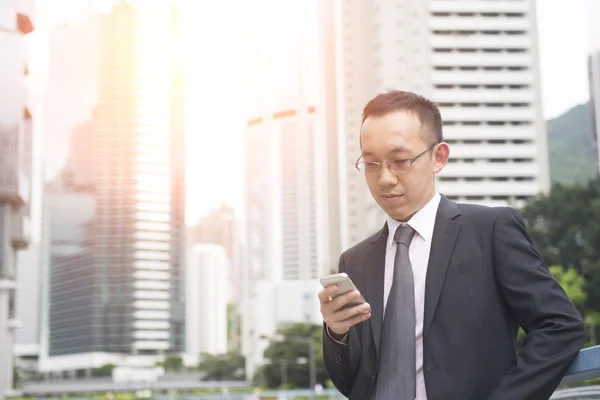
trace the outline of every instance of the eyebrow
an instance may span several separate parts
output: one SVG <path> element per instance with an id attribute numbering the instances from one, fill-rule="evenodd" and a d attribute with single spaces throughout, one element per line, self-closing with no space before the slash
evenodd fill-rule
<path id="1" fill-rule="evenodd" d="M 393 154 L 402 153 L 409 153 L 409 151 L 406 147 L 400 146 L 395 148 L 389 153 Z M 373 156 L 373 153 L 366 151 L 368 152 L 362 152 L 362 156 L 365 157 L 369 156 Z"/>

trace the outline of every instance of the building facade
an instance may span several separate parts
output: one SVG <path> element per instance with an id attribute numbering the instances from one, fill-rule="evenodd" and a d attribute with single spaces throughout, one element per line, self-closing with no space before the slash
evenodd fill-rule
<path id="1" fill-rule="evenodd" d="M 247 378 L 251 379 L 257 367 L 264 362 L 262 353 L 268 344 L 266 337 L 274 335 L 279 325 L 289 322 L 315 322 L 303 310 L 302 306 L 291 307 L 307 294 L 315 299 L 319 288 L 318 279 L 337 267 L 340 246 L 338 189 L 339 184 L 337 119 L 328 117 L 337 110 L 334 29 L 331 23 L 336 14 L 331 1 L 260 0 L 255 2 L 243 2 L 243 26 L 246 55 L 244 60 L 248 98 L 244 172 L 245 198 L 244 224 L 246 251 L 245 257 L 242 348 L 247 362 L 246 368 Z M 261 312 L 269 301 L 291 305 L 288 314 L 270 309 Z"/>
<path id="2" fill-rule="evenodd" d="M 46 353 L 39 358 L 41 372 L 73 371 L 80 375 L 108 363 L 125 366 L 151 366 L 165 354 L 183 352 L 185 348 L 184 230 L 185 182 L 184 76 L 181 61 L 178 9 L 169 2 L 117 1 L 108 14 L 99 16 L 99 56 L 97 105 L 88 130 L 74 130 L 69 159 L 57 180 L 47 188 L 48 238 L 47 282 L 50 305 L 45 314 Z M 65 228 L 54 223 L 62 215 L 72 226 L 67 235 Z M 67 320 L 63 315 L 70 305 L 80 304 Z M 70 281 L 78 281 L 75 289 Z M 69 326 L 77 322 L 78 329 Z"/>
<path id="3" fill-rule="evenodd" d="M 235 244 L 234 223 L 234 212 L 233 208 L 223 203 L 219 208 L 210 211 L 209 213 L 198 219 L 198 224 L 188 227 L 187 238 L 190 243 L 194 243 L 215 244 L 223 246 L 226 251 L 228 257 L 233 258 Z"/>
<path id="4" fill-rule="evenodd" d="M 244 249 L 241 221 L 239 216 L 235 212 L 233 208 L 224 203 L 199 218 L 197 224 L 187 227 L 186 248 L 190 249 L 197 244 L 210 244 L 222 246 L 225 250 L 227 258 L 227 271 L 226 300 L 228 304 L 228 349 L 233 350 L 239 350 L 241 345 L 241 308 L 244 292 L 244 268 L 245 262 L 243 253 Z M 189 310 L 189 305 L 185 305 Z M 192 351 L 188 348 L 187 352 Z"/>
<path id="5" fill-rule="evenodd" d="M 186 266 L 186 352 L 189 356 L 192 366 L 197 365 L 201 354 L 206 353 L 215 355 L 227 353 L 228 349 L 228 309 L 227 288 L 229 264 L 230 262 L 224 247 L 216 244 L 194 244 L 188 251 Z"/>
<path id="6" fill-rule="evenodd" d="M 392 2 L 350 0 L 341 2 L 337 10 L 339 59 L 337 64 L 340 147 L 344 155 L 341 164 L 341 223 L 340 232 L 344 232 L 342 248 L 347 248 L 383 226 L 383 214 L 372 199 L 362 176 L 353 166 L 360 154 L 359 137 L 362 109 L 369 99 L 389 88 L 412 91 L 430 98 L 438 104 L 444 121 L 444 137 L 451 147 L 450 161 L 438 178 L 438 189 L 452 200 L 492 205 L 520 205 L 529 197 L 549 189 L 549 174 L 545 124 L 542 116 L 536 31 L 535 0 L 468 1 L 416 0 Z"/>
<path id="7" fill-rule="evenodd" d="M 324 167 L 322 142 L 314 106 L 306 106 L 265 115 L 249 121 L 246 133 L 246 162 L 245 171 L 246 193 L 246 229 L 249 270 L 252 280 L 268 279 L 273 280 L 302 280 L 317 279 L 328 270 L 327 262 L 324 258 L 324 236 L 326 231 L 322 230 L 325 214 L 322 190 Z"/>
<path id="8" fill-rule="evenodd" d="M 14 353 L 15 361 L 23 374 L 34 373 L 37 371 L 37 363 L 39 352 L 40 333 L 39 335 L 41 300 L 41 245 L 39 241 L 35 242 L 32 235 L 32 240 L 27 249 L 17 254 L 18 264 L 17 290 L 16 297 L 16 315 L 23 325 L 16 333 L 14 345 Z"/>
<path id="9" fill-rule="evenodd" d="M 33 31 L 33 1 L 25 0 L 12 0 L 0 2 L 0 52 L 2 60 L 0 64 L 0 256 L 0 398 L 13 388 L 13 349 L 16 331 L 21 325 L 16 316 L 17 251 L 27 248 L 30 238 L 29 214 L 33 143 L 33 129 L 29 91 L 26 81 L 28 70 L 28 56 L 24 36 Z"/>
<path id="10" fill-rule="evenodd" d="M 265 296 L 259 288 L 286 282 L 315 282 L 330 271 L 327 249 L 326 203 L 324 141 L 317 114 L 314 107 L 307 105 L 260 116 L 249 121 L 246 133 L 246 154 L 245 175 L 246 197 L 246 258 L 243 339 L 248 371 L 253 371 L 262 356 L 266 341 L 260 338 L 258 327 L 264 326 L 264 319 L 271 321 L 273 316 L 260 312 L 259 300 Z M 268 327 L 283 321 L 277 320 Z"/>

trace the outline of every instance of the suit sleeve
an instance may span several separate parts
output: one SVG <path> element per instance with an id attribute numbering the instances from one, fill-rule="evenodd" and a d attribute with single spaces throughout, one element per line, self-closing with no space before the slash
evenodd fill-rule
<path id="1" fill-rule="evenodd" d="M 524 400 L 549 399 L 560 383 L 568 367 L 584 344 L 586 335 L 585 326 L 581 316 L 560 285 L 554 278 L 536 250 L 527 232 L 523 219 L 517 211 L 511 208 L 504 208 L 497 216 L 493 230 L 493 260 L 498 283 L 504 298 L 517 321 L 527 334 L 525 341 L 516 359 L 516 363 L 501 380 L 495 391 L 490 394 L 487 400 Z"/>
<path id="2" fill-rule="evenodd" d="M 349 397 L 352 390 L 360 359 L 361 347 L 361 343 L 355 327 L 351 327 L 348 333 L 344 338 L 342 342 L 338 342 L 329 336 L 327 326 L 324 322 L 323 327 L 323 355 L 325 366 L 332 381 L 336 387 L 344 396 Z M 339 265 L 339 272 L 345 272 L 345 267 L 343 257 L 345 257 L 341 255 Z"/>

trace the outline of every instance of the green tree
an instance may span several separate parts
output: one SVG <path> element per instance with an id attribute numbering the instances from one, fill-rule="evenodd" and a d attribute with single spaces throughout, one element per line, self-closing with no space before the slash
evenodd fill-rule
<path id="1" fill-rule="evenodd" d="M 15 359 L 13 363 L 13 380 L 12 385 L 13 383 L 13 388 L 19 388 L 19 387 L 21 380 L 21 370 L 22 369 L 17 366 L 17 360 Z"/>
<path id="2" fill-rule="evenodd" d="M 117 367 L 113 364 L 109 363 L 102 366 L 93 370 L 93 375 L 95 376 L 104 377 L 108 377 L 112 375 L 113 368 Z"/>
<path id="3" fill-rule="evenodd" d="M 176 354 L 173 354 L 166 356 L 164 360 L 156 363 L 156 366 L 162 366 L 165 370 L 166 371 L 175 371 L 180 372 L 183 368 L 183 361 L 182 357 Z"/>
<path id="4" fill-rule="evenodd" d="M 200 360 L 198 365 L 198 369 L 203 375 L 203 380 L 221 381 L 226 380 L 244 380 L 245 358 L 237 351 L 231 351 L 224 354 L 214 355 L 207 353 L 200 354 Z"/>
<path id="5" fill-rule="evenodd" d="M 585 278 L 574 269 L 566 269 L 561 266 L 551 266 L 549 268 L 552 274 L 561 285 L 574 305 L 579 308 L 583 307 L 587 298 L 587 294 L 585 290 Z"/>
<path id="6" fill-rule="evenodd" d="M 228 351 L 240 351 L 241 322 L 241 316 L 237 308 L 237 305 L 233 303 L 229 303 L 227 306 L 228 330 L 227 332 L 228 344 Z"/>
<path id="7" fill-rule="evenodd" d="M 586 310 L 600 310 L 600 245 L 600 187 L 600 178 L 596 178 L 585 184 L 577 184 L 570 186 L 555 184 L 549 194 L 539 196 L 529 201 L 522 211 L 523 216 L 526 221 L 530 235 L 543 258 L 548 265 L 560 265 L 567 269 L 574 269 L 583 275 L 586 283 L 584 289 L 587 294 L 587 299 L 583 305 Z"/>
<path id="8" fill-rule="evenodd" d="M 322 356 L 322 325 L 302 324 L 298 323 L 280 327 L 277 334 L 282 340 L 271 340 L 263 355 L 270 361 L 259 369 L 254 377 L 255 385 L 268 388 L 277 388 L 281 387 L 294 388 L 306 388 L 310 386 L 309 346 L 307 342 L 295 339 L 296 338 L 311 339 L 314 344 L 317 382 L 326 387 L 329 378 Z M 305 363 L 298 363 L 299 359 L 305 359 Z"/>

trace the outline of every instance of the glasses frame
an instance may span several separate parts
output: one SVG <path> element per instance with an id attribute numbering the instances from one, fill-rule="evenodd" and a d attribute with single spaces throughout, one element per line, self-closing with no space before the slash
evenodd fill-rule
<path id="1" fill-rule="evenodd" d="M 358 164 L 365 164 L 377 165 L 379 166 L 379 170 L 375 172 L 379 173 L 384 166 L 388 168 L 393 173 L 405 171 L 410 169 L 414 163 L 426 153 L 432 150 L 438 143 L 434 143 L 422 152 L 414 157 L 408 158 L 401 158 L 388 161 L 384 163 L 376 162 L 375 161 L 371 162 L 360 161 L 362 157 L 362 154 L 355 162 L 355 167 L 358 171 L 367 175 L 366 169 L 365 167 L 365 171 L 361 171 Z M 404 170 L 396 171 L 392 168 L 390 164 L 399 161 L 409 161 L 410 165 Z"/>

